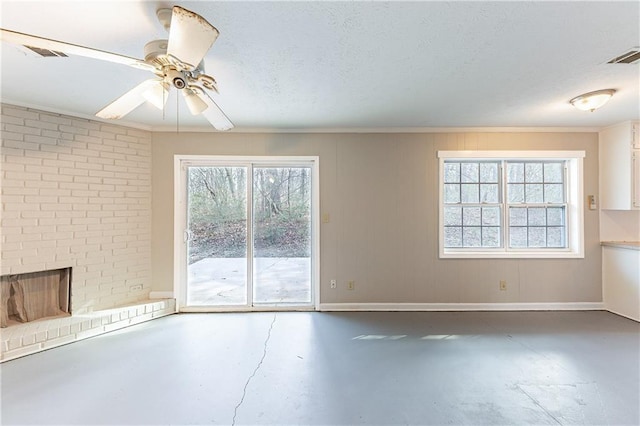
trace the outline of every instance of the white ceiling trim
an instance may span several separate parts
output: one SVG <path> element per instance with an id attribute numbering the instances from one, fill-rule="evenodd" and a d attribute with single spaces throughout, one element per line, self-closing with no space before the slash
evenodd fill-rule
<path id="1" fill-rule="evenodd" d="M 84 119 L 103 123 L 118 126 L 132 128 L 149 131 L 153 130 L 152 126 L 142 124 L 130 121 L 122 120 L 116 120 L 118 121 L 103 119 L 94 115 L 78 113 L 54 107 L 35 105 L 31 103 L 27 103 L 11 99 L 7 99 L 3 98 L 1 101 L 2 104 L 11 105 L 36 110 L 57 114 L 74 118 Z"/>
<path id="2" fill-rule="evenodd" d="M 604 129 L 600 127 L 397 127 L 345 128 L 306 128 L 302 129 L 292 128 L 235 128 L 228 132 L 217 131 L 209 126 L 202 126 L 198 127 L 188 126 L 178 129 L 176 125 L 168 126 L 150 126 L 124 120 L 107 120 L 91 115 L 67 111 L 62 109 L 30 104 L 3 98 L 2 103 L 76 118 L 89 120 L 117 126 L 132 128 L 153 132 L 181 132 L 186 133 L 190 132 L 199 133 L 243 133 L 254 134 L 265 133 L 269 134 L 282 133 L 290 134 L 294 133 L 307 134 L 347 134 L 351 133 L 362 134 L 381 134 L 406 133 L 410 134 L 429 133 L 596 133 Z"/>
<path id="3" fill-rule="evenodd" d="M 383 128 L 373 127 L 371 128 L 313 128 L 307 129 L 271 128 L 235 128 L 228 132 L 216 132 L 219 133 L 265 133 L 270 134 L 283 133 L 292 134 L 296 133 L 305 134 L 343 134 L 347 133 L 368 134 L 377 134 L 410 133 L 414 134 L 425 133 L 596 133 L 603 129 L 596 127 L 413 127 L 409 128 L 405 127 L 387 127 Z M 208 133 L 217 133 L 210 128 L 204 127 L 190 127 L 183 132 Z M 175 132 L 177 128 L 173 127 L 161 126 L 163 127 L 153 127 L 151 131 L 158 132 Z"/>

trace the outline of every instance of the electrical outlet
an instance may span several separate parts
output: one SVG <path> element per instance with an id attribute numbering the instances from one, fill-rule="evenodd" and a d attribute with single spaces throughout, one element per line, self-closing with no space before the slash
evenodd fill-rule
<path id="1" fill-rule="evenodd" d="M 350 290 L 354 290 L 355 288 L 355 281 L 348 281 L 347 284 L 347 289 Z"/>
<path id="2" fill-rule="evenodd" d="M 337 280 L 333 279 L 330 282 L 330 288 L 333 289 L 337 288 Z"/>
<path id="3" fill-rule="evenodd" d="M 501 280 L 499 284 L 501 292 L 502 291 L 506 291 L 507 289 L 507 284 L 506 280 Z"/>
<path id="4" fill-rule="evenodd" d="M 143 285 L 141 284 L 136 284 L 138 285 L 134 285 L 130 286 L 130 291 L 141 291 L 143 289 Z"/>

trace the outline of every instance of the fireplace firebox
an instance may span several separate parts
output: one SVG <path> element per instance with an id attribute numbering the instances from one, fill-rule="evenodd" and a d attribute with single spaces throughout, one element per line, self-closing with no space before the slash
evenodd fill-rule
<path id="1" fill-rule="evenodd" d="M 37 320 L 43 318 L 71 315 L 71 268 L 59 269 L 20 274 L 6 275 L 0 277 L 1 296 L 0 311 L 1 328 L 13 325 Z"/>

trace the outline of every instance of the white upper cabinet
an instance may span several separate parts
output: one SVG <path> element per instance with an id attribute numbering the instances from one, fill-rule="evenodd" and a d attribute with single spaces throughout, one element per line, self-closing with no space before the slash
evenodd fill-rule
<path id="1" fill-rule="evenodd" d="M 609 127 L 599 133 L 599 162 L 600 168 L 599 173 L 601 209 L 610 210 L 633 210 L 640 209 L 640 122 L 634 121 L 623 123 Z"/>

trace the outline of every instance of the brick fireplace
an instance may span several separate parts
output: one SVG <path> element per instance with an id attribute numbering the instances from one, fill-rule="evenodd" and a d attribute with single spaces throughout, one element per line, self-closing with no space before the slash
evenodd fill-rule
<path id="1" fill-rule="evenodd" d="M 70 301 L 73 311 L 69 324 L 73 324 L 77 316 L 86 324 L 78 332 L 93 330 L 116 322 L 115 317 L 109 320 L 100 313 L 127 306 L 147 304 L 151 287 L 151 132 L 108 124 L 91 120 L 10 105 L 1 104 L 1 172 L 2 202 L 0 234 L 2 246 L 0 276 L 10 276 L 72 267 L 73 279 Z M 20 331 L 13 327 L 3 328 L 2 359 L 7 359 L 7 351 L 18 350 L 33 343 L 31 338 L 15 340 Z M 127 310 L 127 319 L 151 313 L 144 306 L 142 310 Z M 37 328 L 49 331 L 42 320 L 37 320 Z M 63 324 L 64 318 L 51 321 Z M 91 317 L 95 312 L 100 320 Z"/>

